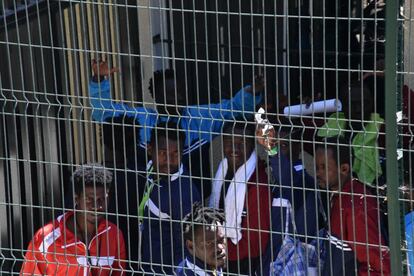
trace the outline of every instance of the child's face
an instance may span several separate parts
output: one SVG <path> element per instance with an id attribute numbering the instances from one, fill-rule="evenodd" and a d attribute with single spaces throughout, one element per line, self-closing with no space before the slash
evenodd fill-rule
<path id="1" fill-rule="evenodd" d="M 158 145 L 151 145 L 151 149 L 153 165 L 155 171 L 161 174 L 172 174 L 178 172 L 181 161 L 181 151 L 180 146 L 178 141 L 169 139 L 168 140 L 164 137 L 160 137 L 158 140 Z"/>

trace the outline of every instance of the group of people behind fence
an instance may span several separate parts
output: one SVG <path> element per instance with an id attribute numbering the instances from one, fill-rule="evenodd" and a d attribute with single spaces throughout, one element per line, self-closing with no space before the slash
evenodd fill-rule
<path id="1" fill-rule="evenodd" d="M 344 113 L 335 113 L 322 122 L 300 120 L 266 117 L 266 112 L 256 114 L 259 107 L 264 108 L 264 83 L 261 77 L 256 78 L 253 85 L 245 86 L 232 97 L 216 104 L 192 106 L 184 106 L 181 100 L 185 86 L 176 72 L 169 70 L 155 73 L 149 89 L 157 104 L 157 110 L 144 107 L 135 107 L 112 101 L 109 75 L 115 72 L 103 61 L 94 61 L 90 92 L 93 119 L 101 124 L 102 139 L 107 157 L 112 161 L 101 164 L 86 164 L 78 166 L 72 176 L 73 206 L 54 221 L 38 230 L 29 245 L 20 273 L 29 275 L 162 275 L 390 275 L 390 264 L 386 221 L 378 188 L 382 175 L 381 153 L 378 146 L 383 120 L 369 102 L 372 98 L 368 88 L 360 84 L 351 84 L 343 94 Z M 221 137 L 222 160 L 215 167 L 211 164 L 209 147 L 216 136 Z M 304 151 L 310 152 L 314 159 L 314 168 L 304 168 Z"/>

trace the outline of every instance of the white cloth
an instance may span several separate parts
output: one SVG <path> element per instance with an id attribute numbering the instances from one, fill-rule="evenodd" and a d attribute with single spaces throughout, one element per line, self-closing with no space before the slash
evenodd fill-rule
<path id="1" fill-rule="evenodd" d="M 243 212 L 248 181 L 255 171 L 257 162 L 257 156 L 254 150 L 246 163 L 239 167 L 234 176 L 229 186 L 225 200 L 225 215 L 226 223 L 225 221 L 226 236 L 236 245 L 242 238 L 241 228 L 242 218 L 242 214 Z M 221 192 L 222 188 L 228 168 L 228 161 L 226 158 L 221 161 L 213 181 L 212 192 L 209 203 L 210 207 L 218 208 L 220 200 Z"/>

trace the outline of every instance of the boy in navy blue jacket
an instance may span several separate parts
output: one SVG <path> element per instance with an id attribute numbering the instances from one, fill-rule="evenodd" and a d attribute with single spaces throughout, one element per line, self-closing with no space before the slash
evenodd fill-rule
<path id="1" fill-rule="evenodd" d="M 151 152 L 152 159 L 148 164 L 146 170 L 146 185 L 144 194 L 139 206 L 138 214 L 141 221 L 142 250 L 141 267 L 145 274 L 155 274 L 159 273 L 168 275 L 172 275 L 175 268 L 185 255 L 185 249 L 182 240 L 182 225 L 181 221 L 185 215 L 191 212 L 193 203 L 201 200 L 199 193 L 196 187 L 191 181 L 185 168 L 181 163 L 182 149 L 184 142 L 184 136 L 182 131 L 179 131 L 177 123 L 168 122 L 154 128 L 149 148 Z"/>

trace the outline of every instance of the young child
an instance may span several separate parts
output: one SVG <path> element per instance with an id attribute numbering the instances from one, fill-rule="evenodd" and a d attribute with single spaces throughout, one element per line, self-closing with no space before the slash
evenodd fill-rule
<path id="1" fill-rule="evenodd" d="M 358 263 L 358 275 L 390 275 L 390 268 L 389 249 L 385 245 L 384 239 L 381 233 L 381 228 L 380 213 L 378 209 L 378 198 L 372 193 L 368 187 L 356 179 L 352 179 L 351 158 L 350 146 L 344 141 L 336 139 L 328 140 L 322 145 L 318 145 L 315 155 L 316 163 L 316 172 L 318 181 L 320 188 L 326 190 L 330 196 L 329 224 L 331 234 L 350 245 L 354 251 L 356 255 Z"/>
<path id="2" fill-rule="evenodd" d="M 73 173 L 73 183 L 75 194 L 75 209 L 60 216 L 55 221 L 44 226 L 37 232 L 29 245 L 21 271 L 21 275 L 120 275 L 124 274 L 126 254 L 123 235 L 116 225 L 105 219 L 106 206 L 112 180 L 112 172 L 96 164 L 88 164 L 80 167 Z"/>
<path id="3" fill-rule="evenodd" d="M 191 210 L 194 202 L 201 201 L 200 194 L 196 187 L 192 182 L 185 167 L 181 164 L 182 150 L 184 143 L 184 132 L 180 131 L 177 124 L 173 122 L 166 122 L 168 123 L 158 125 L 153 131 L 149 148 L 151 152 L 152 159 L 147 166 L 146 181 L 146 188 L 139 206 L 139 218 L 142 223 L 142 230 L 141 234 L 142 238 L 142 253 L 141 264 L 145 274 L 149 274 L 160 273 L 169 275 L 173 275 L 175 268 L 185 256 L 185 249 L 182 242 L 182 225 L 181 221 Z"/>

